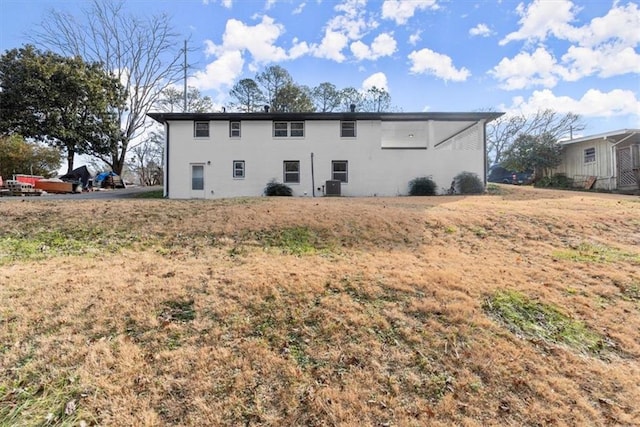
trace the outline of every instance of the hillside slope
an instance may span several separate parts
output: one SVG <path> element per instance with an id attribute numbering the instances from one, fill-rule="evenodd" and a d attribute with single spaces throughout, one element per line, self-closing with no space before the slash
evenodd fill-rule
<path id="1" fill-rule="evenodd" d="M 194 425 L 638 425 L 640 391 L 640 198 L 505 187 L 502 195 L 489 196 L 375 199 L 321 198 L 266 198 L 208 201 L 129 200 L 115 201 L 0 201 L 0 425 Z"/>

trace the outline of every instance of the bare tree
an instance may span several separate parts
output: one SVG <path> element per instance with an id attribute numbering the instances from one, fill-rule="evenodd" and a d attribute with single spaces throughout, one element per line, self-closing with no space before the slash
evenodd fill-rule
<path id="1" fill-rule="evenodd" d="M 163 169 L 162 165 L 163 159 L 164 130 L 159 132 L 153 132 L 140 143 L 131 148 L 131 156 L 130 160 L 127 164 L 129 170 L 136 175 L 141 185 L 149 186 L 154 185 L 161 185 L 163 181 Z"/>
<path id="2" fill-rule="evenodd" d="M 184 112 L 184 92 L 174 87 L 168 87 L 163 90 L 161 97 L 155 107 L 164 112 Z M 193 112 L 197 113 L 210 112 L 213 110 L 213 102 L 209 96 L 203 96 L 197 88 L 193 87 L 188 87 L 187 94 L 187 108 L 186 112 Z"/>
<path id="3" fill-rule="evenodd" d="M 231 106 L 242 112 L 255 112 L 261 109 L 263 105 L 266 101 L 257 83 L 253 79 L 245 78 L 247 79 L 242 79 L 234 85 L 230 92 L 230 96 L 236 101 L 231 103 Z"/>
<path id="4" fill-rule="evenodd" d="M 365 101 L 363 95 L 356 89 L 352 87 L 348 87 L 340 90 L 341 102 L 341 109 L 344 111 L 350 111 L 352 105 L 355 106 L 356 111 L 361 111 L 365 109 L 364 102 Z"/>
<path id="5" fill-rule="evenodd" d="M 373 86 L 366 91 L 364 95 L 364 104 L 366 111 L 375 112 L 382 112 L 389 111 L 391 103 L 391 98 L 388 92 L 384 89 Z"/>
<path id="6" fill-rule="evenodd" d="M 311 94 L 313 100 L 317 111 L 324 112 L 331 112 L 339 108 L 341 101 L 341 96 L 339 91 L 334 84 L 328 82 L 324 82 L 312 89 Z"/>
<path id="7" fill-rule="evenodd" d="M 535 115 L 527 116 L 523 114 L 517 115 L 505 115 L 487 124 L 487 145 L 490 164 L 497 164 L 502 161 L 506 150 L 522 135 L 528 135 L 532 137 L 537 137 L 544 134 L 546 138 L 555 138 L 556 141 L 564 137 L 570 137 L 573 132 L 580 132 L 586 128 L 579 115 L 572 113 L 561 114 L 551 109 L 537 110 Z"/>
<path id="8" fill-rule="evenodd" d="M 85 60 L 99 62 L 124 85 L 128 97 L 126 105 L 118 109 L 117 113 L 122 127 L 122 136 L 108 155 L 101 157 L 117 174 L 121 173 L 125 163 L 125 158 L 130 142 L 144 131 L 147 124 L 146 115 L 159 98 L 162 91 L 182 78 L 184 71 L 182 41 L 180 35 L 174 31 L 167 15 L 138 17 L 125 12 L 123 0 L 93 0 L 88 8 L 82 12 L 85 19 L 78 19 L 72 14 L 52 10 L 31 38 L 40 45 L 68 56 L 80 56 Z"/>

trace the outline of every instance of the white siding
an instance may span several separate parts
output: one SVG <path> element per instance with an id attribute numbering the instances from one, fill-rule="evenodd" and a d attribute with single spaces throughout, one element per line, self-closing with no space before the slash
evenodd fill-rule
<path id="1" fill-rule="evenodd" d="M 451 128 L 451 122 L 424 121 L 384 122 L 380 120 L 357 120 L 356 138 L 341 138 L 339 120 L 306 120 L 303 138 L 274 138 L 271 120 L 241 121 L 241 138 L 229 138 L 229 121 L 210 121 L 210 138 L 193 138 L 193 121 L 175 120 L 169 122 L 169 198 L 191 198 L 191 181 L 190 164 L 205 163 L 204 197 L 208 198 L 262 195 L 265 186 L 270 180 L 283 181 L 283 160 L 300 160 L 300 184 L 288 184 L 297 196 L 312 196 L 311 153 L 313 155 L 316 196 L 322 196 L 322 188 L 331 177 L 331 160 L 348 160 L 348 182 L 341 185 L 342 196 L 394 196 L 407 194 L 409 180 L 419 176 L 431 176 L 440 188 L 448 188 L 454 176 L 463 171 L 475 172 L 482 179 L 484 172 L 484 123 L 479 123 L 456 138 L 462 143 L 435 145 L 443 141 L 432 136 L 442 134 L 440 126 Z M 233 179 L 233 160 L 245 160 L 245 179 Z"/>
<path id="2" fill-rule="evenodd" d="M 611 189 L 615 188 L 615 181 L 612 166 L 611 150 L 612 144 L 601 138 L 593 140 L 567 145 L 563 148 L 563 158 L 562 163 L 556 170 L 557 173 L 563 173 L 568 177 L 573 179 L 578 183 L 586 179 L 586 177 L 593 176 L 598 177 L 593 187 L 604 189 Z M 595 148 L 595 162 L 585 163 L 585 150 L 590 148 Z"/>

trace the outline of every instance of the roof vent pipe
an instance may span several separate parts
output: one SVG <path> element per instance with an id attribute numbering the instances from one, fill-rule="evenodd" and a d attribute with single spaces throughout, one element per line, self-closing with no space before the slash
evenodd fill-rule
<path id="1" fill-rule="evenodd" d="M 267 113 L 268 113 L 270 108 L 269 105 L 265 105 L 264 108 L 264 112 Z"/>
<path id="2" fill-rule="evenodd" d="M 222 109 L 222 113 L 225 113 L 226 111 L 226 107 L 223 106 Z"/>
<path id="3" fill-rule="evenodd" d="M 355 112 L 356 106 L 355 104 L 350 104 L 350 110 L 351 112 Z"/>

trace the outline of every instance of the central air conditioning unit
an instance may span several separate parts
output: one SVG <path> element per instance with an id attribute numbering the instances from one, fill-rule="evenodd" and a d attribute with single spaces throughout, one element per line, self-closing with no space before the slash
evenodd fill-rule
<path id="1" fill-rule="evenodd" d="M 337 180 L 328 180 L 326 181 L 325 190 L 325 195 L 328 196 L 341 196 L 341 181 Z"/>

